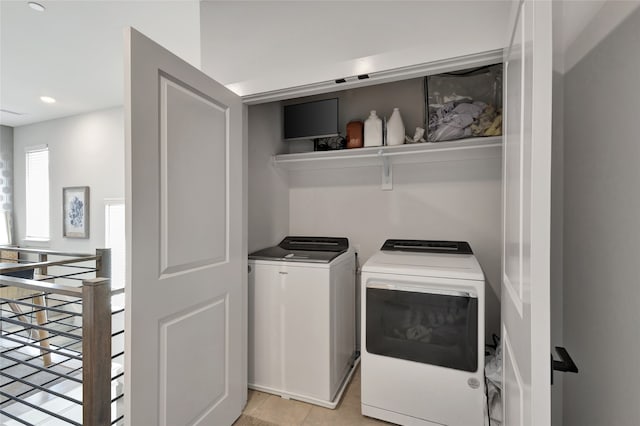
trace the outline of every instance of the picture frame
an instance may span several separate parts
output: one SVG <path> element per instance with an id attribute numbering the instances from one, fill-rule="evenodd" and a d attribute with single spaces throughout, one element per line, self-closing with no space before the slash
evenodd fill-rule
<path id="1" fill-rule="evenodd" d="M 89 238 L 90 222 L 90 190 L 88 186 L 79 186 L 77 187 L 67 187 L 63 188 L 63 237 L 68 238 Z"/>

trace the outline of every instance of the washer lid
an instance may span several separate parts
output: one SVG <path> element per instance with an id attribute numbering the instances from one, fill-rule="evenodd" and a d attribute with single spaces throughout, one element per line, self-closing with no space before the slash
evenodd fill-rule
<path id="1" fill-rule="evenodd" d="M 254 252 L 249 255 L 249 259 L 254 260 L 280 261 L 291 262 L 329 263 L 345 252 L 327 251 L 286 250 L 278 246 L 275 246 Z"/>
<path id="2" fill-rule="evenodd" d="M 349 249 L 348 238 L 338 237 L 308 237 L 288 236 L 277 246 L 271 247 L 261 250 L 249 254 L 249 259 L 258 260 L 272 260 L 293 262 L 329 263 Z"/>
<path id="3" fill-rule="evenodd" d="M 397 251 L 380 251 L 367 260 L 362 268 L 362 272 L 370 272 L 400 275 L 408 275 L 471 280 L 478 281 L 484 281 L 484 274 L 474 255 L 460 254 L 420 253 Z"/>

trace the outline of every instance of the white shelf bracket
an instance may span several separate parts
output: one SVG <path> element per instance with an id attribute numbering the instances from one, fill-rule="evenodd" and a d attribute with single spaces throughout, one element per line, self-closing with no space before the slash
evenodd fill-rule
<path id="1" fill-rule="evenodd" d="M 382 160 L 382 179 L 381 190 L 393 190 L 393 174 L 392 165 L 388 157 L 383 154 L 383 151 L 379 151 L 378 154 Z"/>

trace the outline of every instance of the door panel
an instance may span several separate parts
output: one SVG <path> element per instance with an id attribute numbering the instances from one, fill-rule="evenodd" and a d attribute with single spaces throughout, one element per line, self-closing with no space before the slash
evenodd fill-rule
<path id="1" fill-rule="evenodd" d="M 166 75 L 161 75 L 161 113 L 160 117 L 161 139 L 161 213 L 162 227 L 161 242 L 163 257 L 162 274 L 175 272 L 226 261 L 228 249 L 226 230 L 228 225 L 226 216 L 227 204 L 227 154 L 229 143 L 227 131 L 228 106 L 219 104 L 214 100 L 190 88 L 173 81 Z M 208 179 L 195 175 L 193 171 L 206 171 Z M 213 140 L 221 143 L 202 144 L 206 140 Z"/>
<path id="2" fill-rule="evenodd" d="M 228 397 L 228 386 L 226 372 L 229 368 L 227 351 L 224 344 L 229 331 L 227 316 L 228 302 L 227 297 L 222 297 L 194 311 L 192 310 L 183 315 L 160 322 L 160 405 L 166 425 L 182 425 L 191 424 L 194 413 L 206 412 L 206 407 L 214 407 L 221 402 L 223 398 Z M 191 346 L 197 341 L 199 347 L 197 351 L 183 349 Z M 196 365 L 200 368 L 185 369 L 183 365 Z M 203 324 L 210 324 L 203 330 Z M 210 362 L 210 360 L 217 360 L 223 362 Z"/>
<path id="3" fill-rule="evenodd" d="M 504 224 L 502 298 L 502 333 L 504 361 L 503 371 L 505 424 L 533 426 L 550 424 L 550 265 L 550 182 L 551 160 L 551 94 L 552 74 L 551 3 L 532 0 L 514 1 L 514 7 L 519 8 L 514 23 L 511 43 L 505 54 L 505 71 L 506 87 L 504 159 Z"/>
<path id="4" fill-rule="evenodd" d="M 244 108 L 239 97 L 133 29 L 126 31 L 126 154 L 127 302 L 126 395 L 129 412 L 126 419 L 128 425 L 230 425 L 239 416 L 246 401 L 246 229 L 244 209 L 244 157 L 246 149 L 243 124 Z"/>
<path id="5" fill-rule="evenodd" d="M 521 259 L 520 246 L 521 218 L 521 205 L 520 200 L 522 164 L 521 125 L 522 96 L 521 77 L 523 65 L 521 44 L 513 44 L 507 61 L 505 61 L 506 99 L 505 106 L 506 114 L 504 148 L 504 195 L 505 211 L 504 220 L 503 285 L 508 291 L 510 296 L 520 311 L 522 310 Z M 514 33 L 514 40 L 521 40 L 522 34 L 522 25 L 518 19 Z"/>

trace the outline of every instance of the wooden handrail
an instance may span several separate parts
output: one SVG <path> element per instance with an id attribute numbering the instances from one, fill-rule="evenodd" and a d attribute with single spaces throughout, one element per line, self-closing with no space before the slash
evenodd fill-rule
<path id="1" fill-rule="evenodd" d="M 40 292 L 60 294 L 70 296 L 81 297 L 82 293 L 81 287 L 65 285 L 37 280 L 6 276 L 1 275 L 7 273 L 30 270 L 38 268 L 42 274 L 46 274 L 49 267 L 65 265 L 90 261 L 96 261 L 98 271 L 103 271 L 105 266 L 110 266 L 110 249 L 98 249 L 95 254 L 78 254 L 66 253 L 50 250 L 28 249 L 4 246 L 0 246 L 0 250 L 15 251 L 22 253 L 27 253 L 38 254 L 40 261 L 29 263 L 15 264 L 15 266 L 4 266 L 0 268 L 0 284 L 1 285 L 11 286 L 30 290 Z M 47 260 L 49 255 L 68 256 L 72 258 L 57 260 Z"/>
<path id="2" fill-rule="evenodd" d="M 90 261 L 96 261 L 96 276 L 110 278 L 110 269 L 111 265 L 110 256 L 110 249 L 97 249 L 95 254 L 77 254 L 63 253 L 50 250 L 24 249 L 13 247 L 0 246 L 0 250 L 7 250 L 31 253 L 39 255 L 39 261 L 30 263 L 15 264 L 15 266 L 6 266 L 0 267 L 0 285 L 16 287 L 39 292 L 60 294 L 70 296 L 81 297 L 83 288 L 49 282 L 45 282 L 48 278 L 41 280 L 28 279 L 2 275 L 2 274 L 20 271 L 30 270 L 38 268 L 42 274 L 46 274 L 49 267 L 56 266 L 63 266 L 68 264 L 85 262 Z M 47 260 L 49 255 L 63 255 L 74 256 L 73 258 L 51 261 Z"/>
<path id="3" fill-rule="evenodd" d="M 15 277 L 3 276 L 0 279 L 0 285 L 22 288 L 38 292 L 52 293 L 77 297 L 81 297 L 83 288 L 47 282 Z"/>
<path id="4" fill-rule="evenodd" d="M 90 253 L 73 253 L 57 251 L 53 250 L 37 249 L 33 249 L 11 246 L 4 246 L 0 245 L 0 250 L 5 251 L 11 251 L 24 253 L 37 254 L 42 254 L 62 256 L 75 257 L 86 257 L 93 256 L 96 254 Z"/>
<path id="5" fill-rule="evenodd" d="M 49 267 L 54 266 L 64 265 L 74 263 L 78 263 L 88 261 L 97 260 L 101 257 L 92 255 L 91 256 L 61 260 L 51 261 L 46 261 L 29 263 L 15 264 L 18 266 L 4 266 L 0 268 L 0 274 L 10 272 L 29 270 L 31 269 L 40 268 L 40 269 Z"/>

